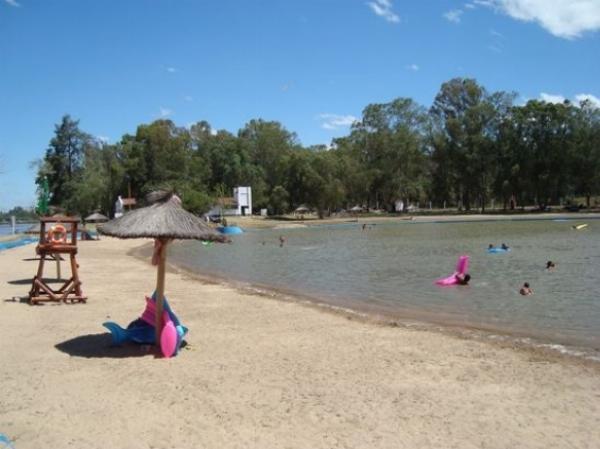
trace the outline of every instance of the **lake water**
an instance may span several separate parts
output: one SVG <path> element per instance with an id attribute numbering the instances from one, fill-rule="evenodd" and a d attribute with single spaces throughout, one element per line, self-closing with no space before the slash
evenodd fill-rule
<path id="1" fill-rule="evenodd" d="M 13 234 L 12 233 L 12 225 L 8 224 L 0 224 L 0 236 Z M 26 223 L 24 224 L 16 224 L 15 229 L 17 234 L 22 232 L 32 226 L 32 223 Z"/>
<path id="2" fill-rule="evenodd" d="M 203 245 L 199 242 L 175 243 L 169 260 L 193 271 L 312 297 L 323 303 L 396 319 L 417 319 L 426 322 L 479 329 L 522 337 L 532 337 L 537 341 L 584 348 L 592 354 L 600 355 L 600 221 L 588 220 L 578 222 L 560 220 L 451 223 L 428 223 L 406 222 L 375 225 L 364 231 L 355 223 L 282 230 L 248 230 L 245 234 L 235 237 L 232 245 Z M 472 279 L 469 286 L 438 287 L 432 283 L 435 279 L 452 274 L 458 255 L 469 254 Z M 499 245 L 505 241 L 513 250 L 503 254 L 489 254 L 486 250 L 489 243 Z M 519 295 L 518 290 L 524 282 L 529 282 L 535 293 L 527 297 Z M 555 271 L 546 271 L 545 264 L 549 259 L 557 264 Z M 589 224 L 585 230 L 573 230 L 572 225 L 585 222 Z M 284 247 L 279 246 L 280 234 L 288 239 Z"/>

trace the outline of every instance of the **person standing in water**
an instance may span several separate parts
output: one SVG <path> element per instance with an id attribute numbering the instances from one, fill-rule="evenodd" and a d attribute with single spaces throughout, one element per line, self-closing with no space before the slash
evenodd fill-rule
<path id="1" fill-rule="evenodd" d="M 521 288 L 519 292 L 520 294 L 524 296 L 528 296 L 533 294 L 533 290 L 530 287 L 529 283 L 527 282 L 525 282 Z"/>
<path id="2" fill-rule="evenodd" d="M 283 247 L 286 241 L 286 238 L 284 236 L 280 235 L 279 237 L 280 247 Z"/>

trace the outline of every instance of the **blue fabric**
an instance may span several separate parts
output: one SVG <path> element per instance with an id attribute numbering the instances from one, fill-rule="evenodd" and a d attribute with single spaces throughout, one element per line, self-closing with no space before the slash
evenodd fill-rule
<path id="1" fill-rule="evenodd" d="M 139 318 L 130 323 L 126 329 L 113 322 L 104 322 L 102 325 L 110 331 L 113 345 L 120 345 L 129 341 L 141 344 L 155 344 L 155 328 L 156 327 Z M 163 304 L 164 309 L 168 314 L 176 329 L 178 338 L 176 350 L 174 356 L 178 353 L 184 338 L 188 331 L 188 328 L 182 325 L 179 320 L 170 307 L 166 297 L 165 296 Z M 156 291 L 152 296 L 152 300 L 156 301 Z"/>

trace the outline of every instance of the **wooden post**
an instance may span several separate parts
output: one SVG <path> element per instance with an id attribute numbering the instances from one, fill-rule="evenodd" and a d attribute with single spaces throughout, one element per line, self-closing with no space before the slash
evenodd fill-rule
<path id="1" fill-rule="evenodd" d="M 56 253 L 52 255 L 55 258 L 56 262 L 56 267 L 57 279 L 60 280 L 62 279 L 61 274 L 61 267 L 60 262 L 61 258 L 60 254 Z"/>
<path id="2" fill-rule="evenodd" d="M 162 316 L 163 312 L 165 277 L 166 259 L 168 239 L 161 239 L 160 258 L 157 273 L 156 298 L 155 301 L 155 336 L 156 340 L 155 343 L 157 347 L 160 347 L 160 341 L 163 322 Z"/>

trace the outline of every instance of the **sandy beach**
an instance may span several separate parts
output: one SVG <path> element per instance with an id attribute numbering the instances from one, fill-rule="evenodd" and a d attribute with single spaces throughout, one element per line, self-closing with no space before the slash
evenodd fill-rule
<path id="1" fill-rule="evenodd" d="M 600 368 L 594 365 L 416 328 L 389 327 L 353 320 L 297 303 L 251 295 L 220 284 L 203 283 L 172 267 L 167 276 L 166 292 L 172 307 L 189 330 L 187 345 L 175 359 L 157 359 L 143 347 L 133 345 L 114 349 L 101 323 L 109 319 L 125 326 L 142 313 L 145 294 L 151 293 L 157 277 L 155 267 L 128 254 L 145 242 L 105 238 L 97 242 L 80 242 L 80 273 L 88 304 L 30 306 L 19 299 L 27 295 L 37 264 L 33 244 L 0 252 L 0 284 L 4 288 L 0 304 L 0 431 L 13 441 L 15 449 L 40 448 L 311 448 L 595 448 L 600 440 Z M 55 274 L 53 263 L 48 266 L 47 275 Z"/>

